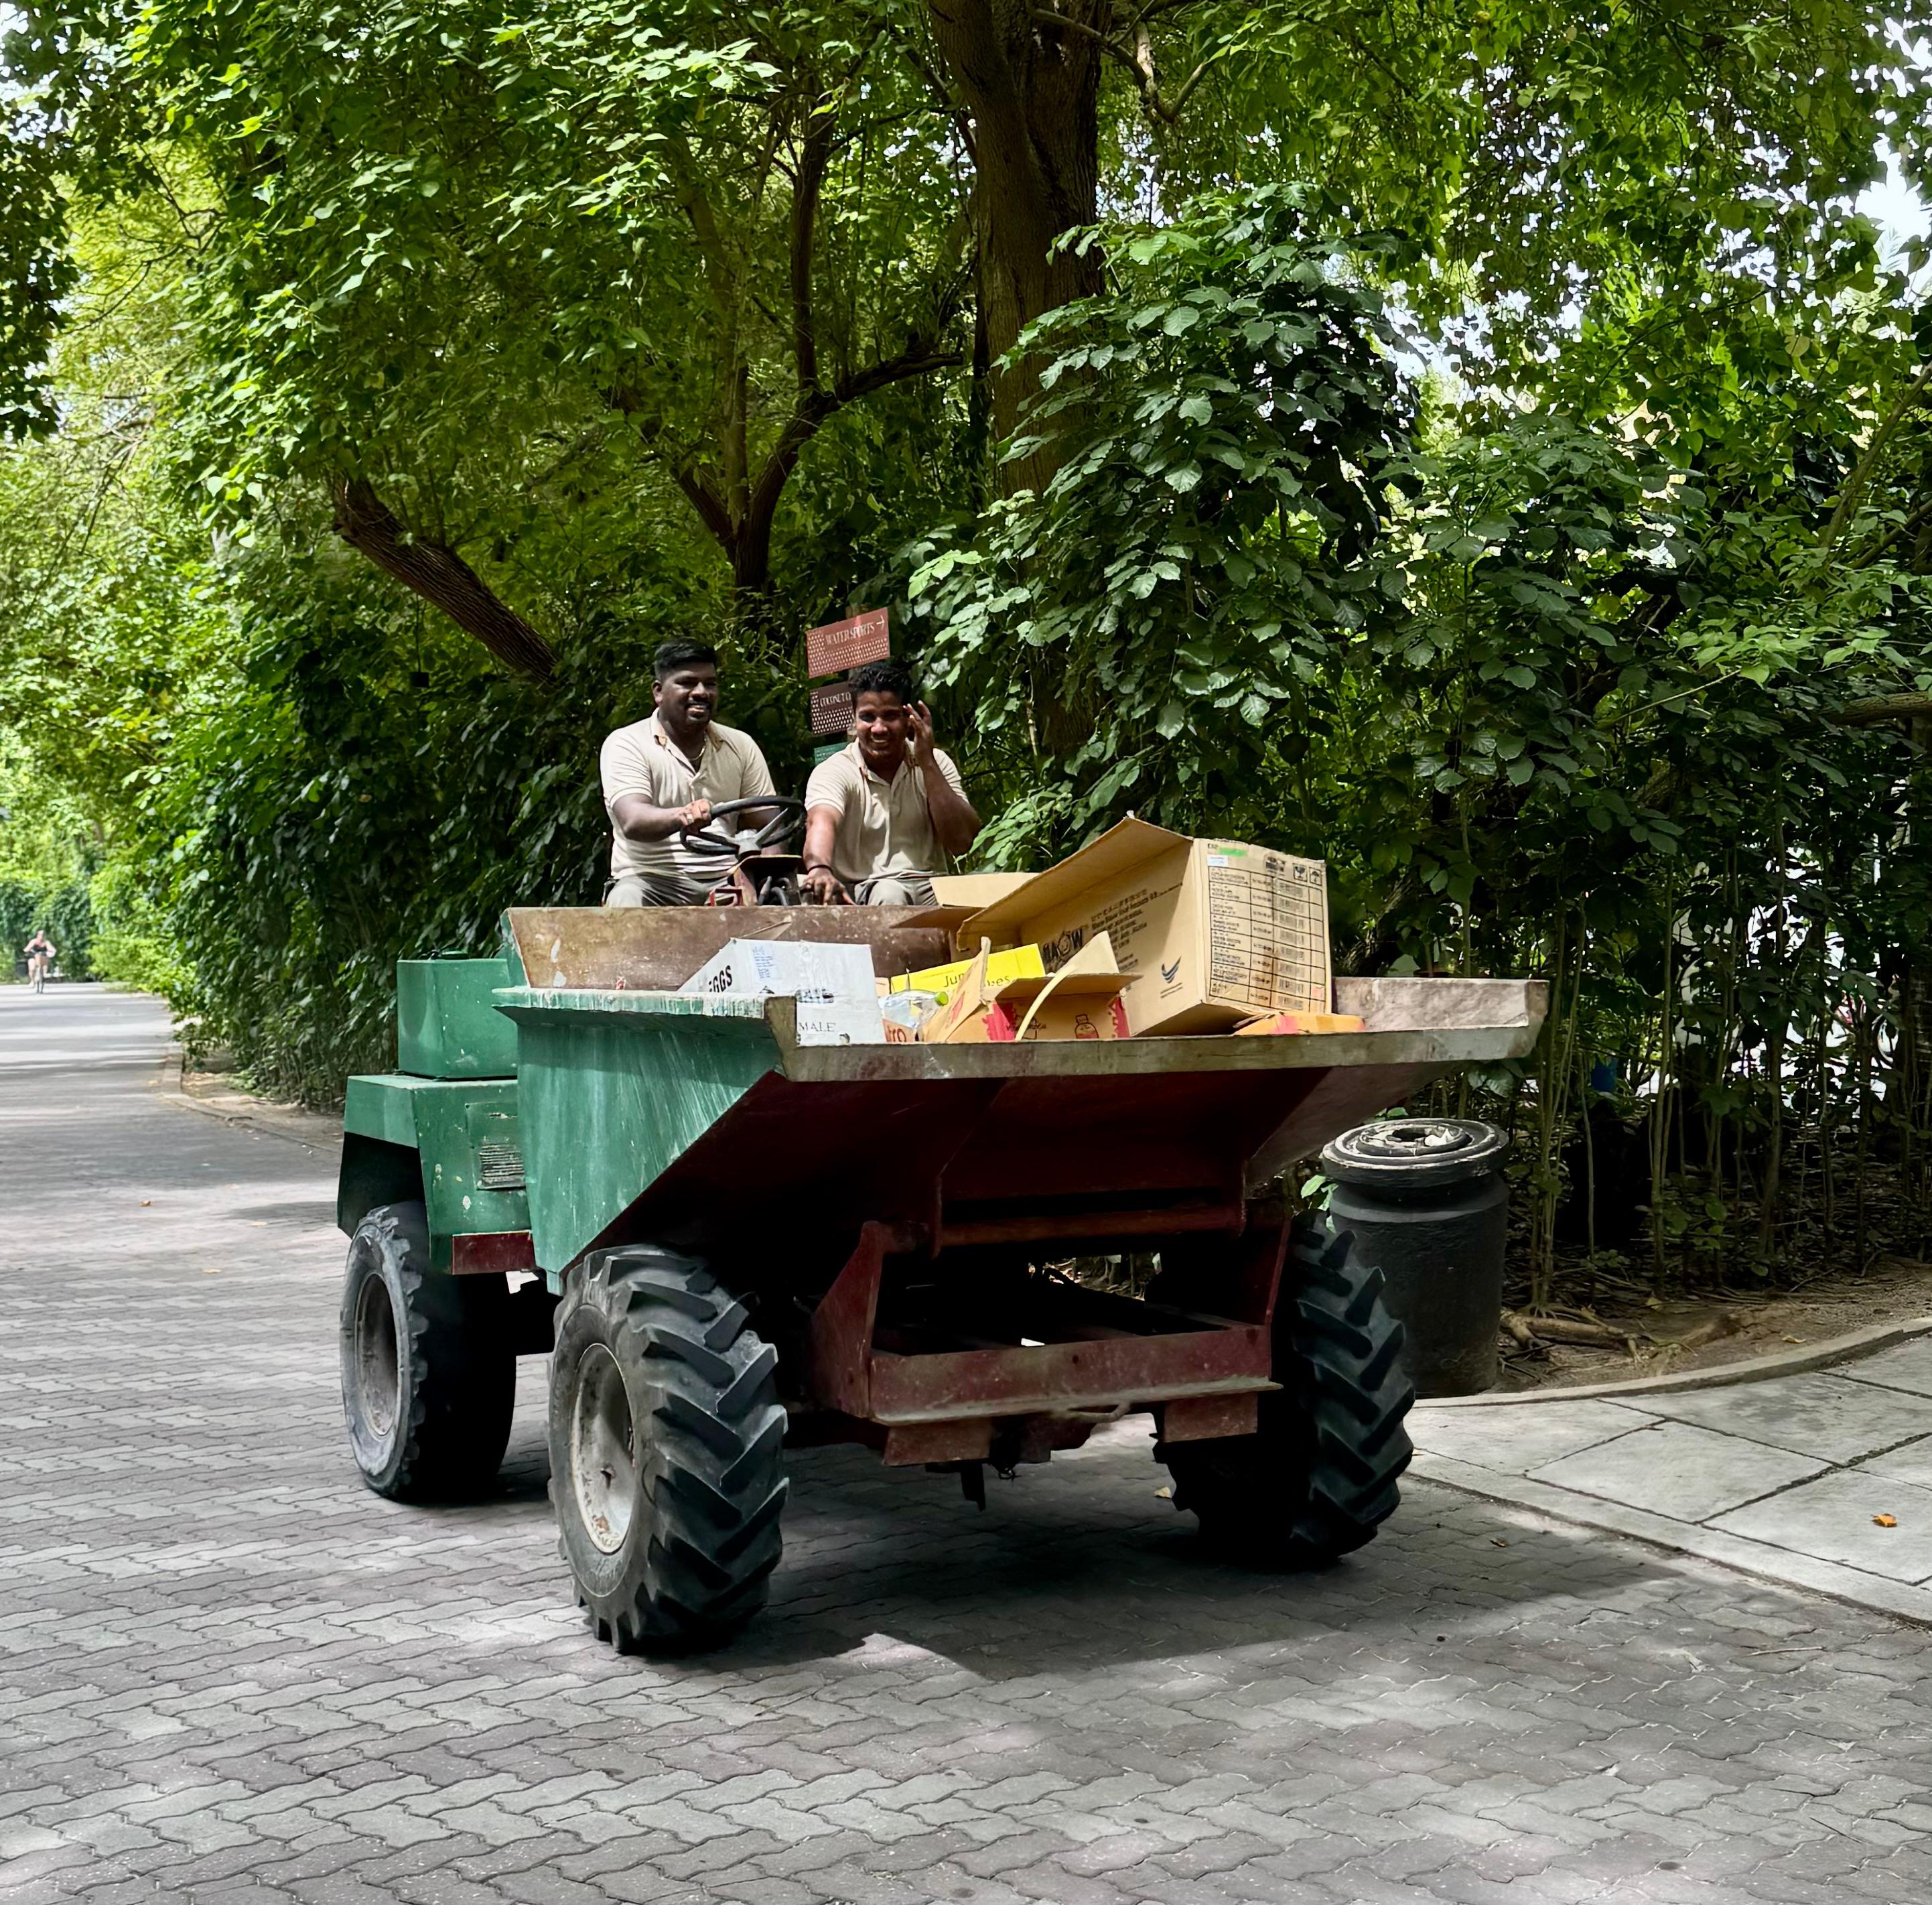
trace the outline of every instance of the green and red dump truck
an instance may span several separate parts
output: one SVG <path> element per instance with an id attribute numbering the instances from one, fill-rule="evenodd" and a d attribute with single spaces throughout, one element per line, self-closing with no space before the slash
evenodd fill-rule
<path id="1" fill-rule="evenodd" d="M 1276 1038 L 1146 1037 L 1095 1043 L 801 1044 L 794 999 L 692 996 L 676 990 L 730 938 L 832 939 L 866 945 L 882 978 L 941 964 L 953 951 L 944 930 L 905 909 L 512 909 L 500 958 L 406 961 L 398 970 L 399 1069 L 348 1083 L 338 1220 L 351 1239 L 340 1330 L 345 1411 L 355 1458 L 370 1488 L 399 1501 L 450 1498 L 486 1488 L 506 1448 L 519 1355 L 550 1354 L 550 1484 L 566 1558 L 596 1631 L 619 1648 L 686 1647 L 729 1634 L 760 1607 L 780 1552 L 787 1447 L 858 1441 L 893 1466 L 946 1469 L 979 1497 L 984 1470 L 1044 1461 L 1126 1413 L 1151 1411 L 1176 1500 L 1218 1548 L 1286 1566 L 1330 1559 L 1364 1543 L 1395 1506 L 1412 1393 L 1379 1283 L 1316 1218 L 1284 1221 L 1274 1187 L 1289 1164 L 1451 1068 L 1526 1054 L 1544 1011 L 1541 985 L 1514 980 L 1340 979 L 1335 1005 L 1365 1030 Z M 1159 1263 L 1143 1297 L 1110 1293 L 1067 1275 L 1069 1262 L 1113 1257 Z"/>

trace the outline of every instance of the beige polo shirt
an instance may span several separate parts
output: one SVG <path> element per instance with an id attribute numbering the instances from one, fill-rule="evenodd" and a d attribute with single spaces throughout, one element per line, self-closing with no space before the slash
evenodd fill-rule
<path id="1" fill-rule="evenodd" d="M 946 864 L 932 826 L 921 771 L 903 762 L 890 784 L 865 765 L 856 740 L 814 769 L 807 785 L 806 808 L 831 807 L 840 816 L 832 856 L 833 870 L 847 884 L 892 872 L 944 873 Z M 934 750 L 934 760 L 946 783 L 964 798 L 963 783 L 954 762 L 944 751 Z"/>
<path id="2" fill-rule="evenodd" d="M 720 865 L 720 856 L 690 853 L 676 834 L 656 841 L 635 841 L 622 836 L 616 826 L 615 804 L 622 796 L 633 795 L 660 808 L 680 808 L 700 798 L 717 803 L 776 793 L 768 767 L 758 745 L 745 732 L 713 723 L 705 735 L 700 762 L 695 769 L 680 747 L 664 732 L 655 711 L 649 718 L 610 733 L 602 744 L 600 762 L 603 797 L 612 827 L 611 876 L 651 872 L 680 872 L 700 879 L 710 876 Z M 737 824 L 728 819 L 721 825 L 728 830 Z"/>

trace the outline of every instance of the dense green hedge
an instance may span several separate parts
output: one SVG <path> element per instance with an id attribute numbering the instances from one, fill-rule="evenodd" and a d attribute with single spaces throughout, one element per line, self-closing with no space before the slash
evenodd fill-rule
<path id="1" fill-rule="evenodd" d="M 37 930 L 45 930 L 57 948 L 58 970 L 64 978 L 79 980 L 97 976 L 92 956 L 94 934 L 93 909 L 88 884 L 83 880 L 51 888 L 38 888 L 18 879 L 0 879 L 0 947 L 5 948 L 4 977 L 10 978 L 24 944 Z"/>

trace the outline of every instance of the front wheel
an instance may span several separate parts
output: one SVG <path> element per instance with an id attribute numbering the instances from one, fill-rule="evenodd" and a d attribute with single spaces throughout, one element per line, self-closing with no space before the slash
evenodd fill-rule
<path id="1" fill-rule="evenodd" d="M 1156 1453 L 1173 1475 L 1174 1507 L 1195 1513 L 1205 1541 L 1234 1560 L 1280 1568 L 1327 1564 L 1366 1544 L 1398 1504 L 1397 1482 L 1413 1453 L 1403 1422 L 1415 1395 L 1402 1364 L 1402 1327 L 1383 1305 L 1382 1272 L 1355 1263 L 1348 1235 L 1328 1236 L 1324 1218 L 1311 1212 L 1294 1220 L 1274 1324 L 1274 1377 L 1282 1387 L 1259 1399 L 1258 1432 L 1246 1437 L 1157 1444 Z"/>
<path id="2" fill-rule="evenodd" d="M 620 1651 L 685 1649 L 717 1642 L 744 1624 L 763 1606 L 782 1547 L 785 1414 L 776 1392 L 776 1351 L 748 1327 L 746 1309 L 698 1263 L 648 1245 L 598 1252 L 571 1281 L 559 1311 L 551 1370 L 549 1429 L 551 1490 L 563 1553 L 596 1632 Z"/>
<path id="3" fill-rule="evenodd" d="M 515 1355 L 508 1328 L 508 1289 L 500 1278 L 461 1279 L 432 1272 L 424 1206 L 412 1202 L 374 1208 L 362 1218 L 351 1240 L 338 1325 L 344 1414 L 352 1451 L 367 1486 L 388 1498 L 422 1502 L 475 1495 L 496 1474 L 507 1444 L 514 1402 Z"/>

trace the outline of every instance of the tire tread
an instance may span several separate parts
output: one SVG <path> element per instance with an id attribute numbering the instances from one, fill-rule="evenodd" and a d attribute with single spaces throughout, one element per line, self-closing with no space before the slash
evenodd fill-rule
<path id="1" fill-rule="evenodd" d="M 563 1519 L 576 1512 L 567 1482 L 568 1403 L 555 1387 L 572 1319 L 586 1309 L 596 1312 L 592 1331 L 635 1376 L 632 1415 L 640 1438 L 640 1527 L 619 1579 L 603 1591 L 577 1570 L 578 1591 L 595 1631 L 622 1650 L 671 1651 L 712 1643 L 736 1630 L 762 1607 L 782 1548 L 781 1522 L 788 1490 L 782 1459 L 787 1417 L 776 1393 L 776 1352 L 750 1328 L 746 1308 L 699 1263 L 650 1246 L 628 1246 L 600 1252 L 572 1282 L 560 1310 L 551 1416 L 552 1494 L 567 1561 L 572 1547 Z"/>
<path id="2" fill-rule="evenodd" d="M 1236 1558 L 1267 1565 L 1300 1567 L 1328 1563 L 1366 1544 L 1399 1504 L 1398 1481 L 1413 1455 L 1404 1421 L 1414 1393 L 1401 1364 L 1402 1327 L 1385 1310 L 1380 1270 L 1354 1265 L 1348 1233 L 1328 1234 L 1324 1219 L 1302 1216 L 1292 1227 L 1276 1309 L 1274 1370 L 1283 1390 L 1263 1399 L 1256 1434 L 1210 1441 L 1157 1444 L 1156 1454 L 1173 1474 L 1174 1507 L 1194 1512 L 1209 1543 Z"/>

